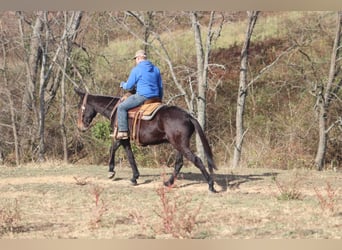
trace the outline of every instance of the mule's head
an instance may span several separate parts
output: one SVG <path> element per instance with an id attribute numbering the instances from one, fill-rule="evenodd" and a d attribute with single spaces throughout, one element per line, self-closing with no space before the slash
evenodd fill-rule
<path id="1" fill-rule="evenodd" d="M 80 98 L 80 100 L 78 104 L 78 111 L 77 126 L 79 130 L 83 132 L 87 130 L 90 126 L 91 123 L 93 119 L 96 115 L 97 113 L 92 105 L 89 104 L 88 99 L 88 93 L 87 93 L 82 90 L 75 88 L 75 92 L 77 93 Z"/>

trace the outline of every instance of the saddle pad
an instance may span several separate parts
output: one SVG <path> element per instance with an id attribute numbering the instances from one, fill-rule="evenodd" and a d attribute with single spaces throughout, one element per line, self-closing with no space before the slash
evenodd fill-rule
<path id="1" fill-rule="evenodd" d="M 156 103 L 143 104 L 143 105 L 132 109 L 128 111 L 128 114 L 130 118 L 134 118 L 137 113 L 139 113 L 139 118 L 140 116 L 142 120 L 151 120 L 159 109 L 165 105 L 160 102 L 154 102 Z"/>

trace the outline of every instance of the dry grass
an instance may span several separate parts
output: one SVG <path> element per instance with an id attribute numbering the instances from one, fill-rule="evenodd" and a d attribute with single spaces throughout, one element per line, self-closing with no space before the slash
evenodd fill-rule
<path id="1" fill-rule="evenodd" d="M 24 166 L 16 168 L 0 167 L 0 209 L 7 209 L 13 219 L 18 218 L 12 226 L 15 230 L 8 229 L 3 231 L 0 238 L 31 239 L 85 238 L 98 239 L 180 238 L 223 239 L 245 239 L 249 238 L 266 239 L 290 239 L 294 238 L 313 239 L 340 239 L 342 226 L 341 196 L 340 189 L 342 177 L 340 172 L 327 171 L 323 172 L 304 170 L 293 171 L 243 168 L 234 170 L 221 166 L 216 175 L 217 189 L 221 190 L 216 196 L 208 192 L 208 187 L 199 171 L 194 168 L 184 168 L 173 189 L 165 189 L 162 185 L 164 171 L 168 175 L 171 169 L 154 169 L 142 168 L 138 186 L 130 186 L 131 169 L 124 165 L 117 169 L 117 175 L 114 181 L 106 179 L 107 166 L 71 165 L 62 165 L 55 163 L 50 166 Z M 279 199 L 280 190 L 278 184 L 284 189 L 288 188 L 299 192 L 302 199 Z M 327 204 L 333 201 L 324 211 L 328 211 L 333 206 L 334 213 L 323 212 L 322 207 L 325 199 Z"/>
<path id="2" fill-rule="evenodd" d="M 0 236 L 4 234 L 8 234 L 13 235 L 18 228 L 19 223 L 20 225 L 21 214 L 20 216 L 20 211 L 18 203 L 19 202 L 15 199 L 12 204 L 7 202 L 2 204 L 0 208 Z"/>

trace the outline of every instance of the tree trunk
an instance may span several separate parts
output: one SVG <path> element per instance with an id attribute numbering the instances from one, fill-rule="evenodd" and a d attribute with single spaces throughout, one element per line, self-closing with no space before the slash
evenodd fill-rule
<path id="1" fill-rule="evenodd" d="M 11 96 L 11 94 L 9 90 L 8 91 L 8 99 L 10 107 L 11 120 L 13 133 L 15 150 L 15 154 L 16 166 L 18 166 L 20 165 L 20 161 L 19 144 L 18 133 L 17 128 L 16 113 L 13 100 Z"/>
<path id="2" fill-rule="evenodd" d="M 62 137 L 63 157 L 64 162 L 68 163 L 68 156 L 67 137 L 67 133 L 65 124 L 66 110 L 66 102 L 65 83 L 65 74 L 63 74 L 61 82 L 61 106 L 60 121 L 61 133 Z M 67 57 L 65 57 L 64 64 L 63 68 L 66 69 L 67 63 Z"/>
<path id="3" fill-rule="evenodd" d="M 0 165 L 4 165 L 4 161 L 5 161 L 3 152 L 2 151 L 1 146 L 0 148 Z"/>
<path id="4" fill-rule="evenodd" d="M 47 83 L 46 79 L 47 79 L 46 69 L 48 52 L 48 46 L 49 32 L 47 26 L 46 29 L 46 36 L 45 38 L 46 40 L 44 44 L 42 42 L 40 38 L 40 47 L 42 51 L 42 56 L 40 73 L 39 90 L 39 99 L 38 122 L 38 133 L 39 139 L 38 158 L 38 162 L 44 162 L 45 160 L 45 105 L 44 94 Z M 47 19 L 47 12 L 44 11 L 44 12 L 43 16 L 45 25 L 46 27 Z"/>
<path id="5" fill-rule="evenodd" d="M 194 31 L 195 41 L 196 52 L 197 64 L 197 81 L 198 85 L 197 108 L 197 119 L 203 130 L 205 130 L 206 124 L 206 104 L 207 80 L 204 76 L 204 73 L 207 69 L 204 68 L 204 51 L 200 27 L 198 21 L 198 17 L 196 12 L 190 12 L 191 17 L 192 25 Z M 203 159 L 204 155 L 204 150 L 199 137 L 196 133 L 196 147 L 198 156 Z M 209 53 L 208 51 L 205 53 Z"/>
<path id="6" fill-rule="evenodd" d="M 2 71 L 5 85 L 5 90 L 8 100 L 9 107 L 11 118 L 11 126 L 13 133 L 14 142 L 15 150 L 15 157 L 16 165 L 19 166 L 20 164 L 19 144 L 18 135 L 17 125 L 15 108 L 11 93 L 9 86 L 9 81 L 7 75 L 7 56 L 6 58 L 7 53 L 5 43 L 2 43 L 3 65 L 3 69 L 0 71 Z M 1 149 L 0 152 L 0 161 L 3 161 L 3 155 Z"/>
<path id="7" fill-rule="evenodd" d="M 30 148 L 29 141 L 34 141 L 33 139 L 35 136 L 29 128 L 33 128 L 33 123 L 36 123 L 36 117 L 38 116 L 38 112 L 36 108 L 36 88 L 38 76 L 39 61 L 41 58 L 41 52 L 39 44 L 40 34 L 43 28 L 43 20 L 42 22 L 43 15 L 43 11 L 38 11 L 36 15 L 36 19 L 34 24 L 30 41 L 28 48 L 29 49 L 25 49 L 26 53 L 25 58 L 25 62 L 27 81 L 25 85 L 24 93 L 22 101 L 22 115 L 20 125 L 19 125 L 21 152 L 22 156 Z M 24 48 L 26 48 L 25 40 L 22 21 L 23 17 L 19 11 L 19 29 L 21 34 L 22 46 Z"/>
<path id="8" fill-rule="evenodd" d="M 203 130 L 207 129 L 206 128 L 206 110 L 207 102 L 208 80 L 209 59 L 214 33 L 212 29 L 213 25 L 214 17 L 215 13 L 216 12 L 212 11 L 210 17 L 207 34 L 206 40 L 205 47 L 201 36 L 201 31 L 199 22 L 197 12 L 190 12 L 190 16 L 194 33 L 195 45 L 196 49 L 197 67 L 197 81 L 198 85 L 197 94 L 197 118 Z M 205 156 L 203 146 L 200 139 L 196 133 L 196 146 L 197 152 L 200 158 L 204 159 Z M 216 35 L 219 36 L 220 28 Z"/>
<path id="9" fill-rule="evenodd" d="M 236 122 L 236 135 L 234 149 L 234 153 L 232 165 L 233 169 L 239 165 L 241 156 L 243 142 L 246 131 L 244 127 L 244 117 L 245 103 L 247 95 L 247 87 L 248 89 L 247 80 L 248 56 L 248 51 L 253 30 L 257 20 L 258 15 L 259 11 L 248 11 L 248 18 L 249 16 L 245 39 L 241 53 L 241 62 L 239 86 L 238 93 L 237 101 Z"/>
<path id="10" fill-rule="evenodd" d="M 327 118 L 328 112 L 332 97 L 332 93 L 333 85 L 336 80 L 337 72 L 338 70 L 337 65 L 338 55 L 340 54 L 341 44 L 341 36 L 342 12 L 338 12 L 337 25 L 335 38 L 331 56 L 330 69 L 327 83 L 325 87 L 322 91 L 318 96 L 318 117 L 319 121 L 318 124 L 319 134 L 319 138 L 318 147 L 315 159 L 315 163 L 317 170 L 322 170 L 324 167 L 325 158 L 327 145 L 328 135 L 329 130 L 327 130 Z"/>
<path id="11" fill-rule="evenodd" d="M 315 160 L 315 163 L 317 170 L 322 170 L 324 166 L 325 157 L 326 151 L 327 141 L 326 124 L 326 118 L 324 114 L 326 114 L 326 111 L 324 107 L 324 104 L 320 104 L 319 107 L 318 116 L 318 122 L 319 136 L 318 147 Z"/>
<path id="12" fill-rule="evenodd" d="M 68 162 L 67 132 L 65 124 L 66 112 L 67 114 L 66 105 L 65 80 L 65 73 L 67 66 L 68 60 L 72 49 L 71 44 L 76 38 L 77 34 L 77 31 L 81 21 L 82 16 L 82 12 L 80 11 L 76 11 L 78 12 L 73 12 L 68 25 L 66 27 L 66 31 L 65 29 L 67 39 L 64 42 L 64 49 L 65 47 L 64 56 L 63 69 L 63 73 L 61 81 L 61 104 L 60 125 L 61 129 L 62 141 L 64 156 L 63 155 L 64 162 Z M 66 18 L 67 20 L 67 15 Z"/>

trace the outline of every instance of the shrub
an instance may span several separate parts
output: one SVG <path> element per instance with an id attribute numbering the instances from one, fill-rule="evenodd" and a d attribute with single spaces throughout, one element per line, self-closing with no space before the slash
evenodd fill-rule
<path id="1" fill-rule="evenodd" d="M 337 196 L 337 190 L 334 190 L 329 182 L 326 182 L 326 186 L 325 191 L 326 191 L 326 195 L 322 194 L 316 187 L 314 188 L 316 195 L 317 198 L 319 202 L 320 207 L 323 212 L 327 211 L 327 210 L 333 213 L 336 211 L 337 207 L 336 208 L 337 199 L 336 194 Z"/>
<path id="2" fill-rule="evenodd" d="M 109 136 L 111 131 L 110 124 L 108 121 L 103 121 L 105 122 L 99 122 L 95 123 L 93 127 L 91 129 L 92 136 L 96 138 L 97 139 L 101 140 L 106 141 L 110 138 Z"/>
<path id="3" fill-rule="evenodd" d="M 294 179 L 287 183 L 282 183 L 275 177 L 274 176 L 273 180 L 275 183 L 279 192 L 279 194 L 277 197 L 278 200 L 283 200 L 287 201 L 292 200 L 301 200 L 303 197 L 301 192 L 299 189 L 299 185 L 300 179 L 301 178 L 296 175 Z"/>

